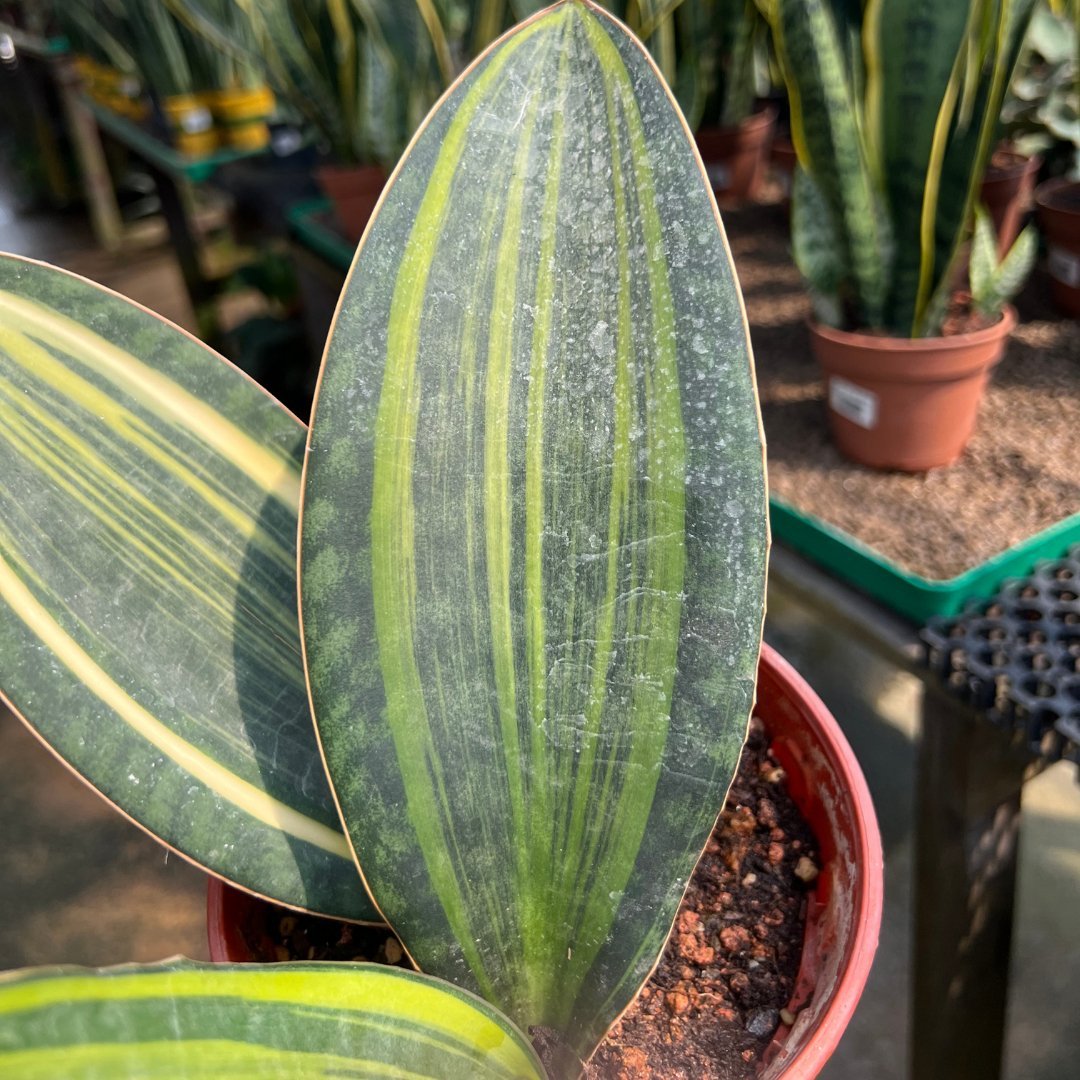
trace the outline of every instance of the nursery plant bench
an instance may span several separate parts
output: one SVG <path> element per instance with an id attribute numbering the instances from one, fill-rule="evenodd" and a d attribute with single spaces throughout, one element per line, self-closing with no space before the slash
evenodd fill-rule
<path id="1" fill-rule="evenodd" d="M 960 616 L 936 618 L 924 629 L 834 578 L 786 547 L 774 545 L 769 580 L 898 667 L 918 676 L 925 687 L 916 768 L 914 947 L 911 1011 L 911 1075 L 919 1080 L 991 1080 L 1001 1074 L 1017 875 L 1021 799 L 1024 783 L 1062 755 L 1078 761 L 1080 742 L 1080 675 L 1075 674 L 1080 652 L 1080 561 L 1051 563 Z"/>
<path id="2" fill-rule="evenodd" d="M 231 162 L 265 153 L 266 149 L 254 150 L 221 149 L 207 155 L 195 157 L 183 154 L 147 129 L 80 93 L 75 108 L 91 118 L 96 127 L 122 145 L 145 166 L 154 183 L 188 295 L 204 340 L 213 340 L 216 333 L 216 319 L 211 305 L 219 290 L 219 282 L 205 273 L 201 261 L 198 233 L 187 203 L 185 186 L 208 182 L 221 167 Z"/>

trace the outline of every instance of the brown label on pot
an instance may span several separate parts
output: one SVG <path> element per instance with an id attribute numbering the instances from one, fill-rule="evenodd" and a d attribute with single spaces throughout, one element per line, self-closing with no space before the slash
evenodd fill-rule
<path id="1" fill-rule="evenodd" d="M 831 375 L 829 379 L 828 392 L 829 406 L 839 415 L 864 428 L 871 429 L 876 426 L 878 414 L 878 395 L 841 377 Z"/>
<path id="2" fill-rule="evenodd" d="M 1052 277 L 1068 286 L 1075 288 L 1080 286 L 1080 256 L 1064 249 L 1050 245 L 1048 251 L 1048 268 Z"/>

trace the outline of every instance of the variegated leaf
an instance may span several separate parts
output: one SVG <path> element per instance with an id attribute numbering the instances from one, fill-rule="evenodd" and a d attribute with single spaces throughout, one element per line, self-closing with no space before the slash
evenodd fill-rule
<path id="1" fill-rule="evenodd" d="M 349 857 L 318 754 L 306 698 L 295 603 L 295 539 L 304 426 L 242 374 L 174 325 L 81 278 L 26 260 L 3 256 L 0 266 L 0 689 L 23 718 L 72 768 L 138 824 L 193 861 L 240 886 L 288 904 L 346 917 L 376 918 Z"/>
<path id="2" fill-rule="evenodd" d="M 943 268 L 935 265 L 935 231 L 945 146 L 955 124 L 960 105 L 961 75 L 957 64 L 974 10 L 983 1 L 946 3 L 935 0 L 873 0 L 864 37 L 868 74 L 869 124 L 874 132 L 883 194 L 897 241 L 882 325 L 904 336 L 912 333 L 918 307 L 924 305 Z M 969 161 L 963 183 L 969 183 L 974 163 Z M 954 234 L 961 223 L 950 222 Z"/>
<path id="3" fill-rule="evenodd" d="M 865 146 L 859 124 L 859 103 L 851 81 L 848 55 L 847 21 L 840 18 L 828 0 L 774 0 L 766 8 L 791 101 L 793 138 L 802 164 L 816 184 L 833 219 L 832 228 L 843 246 L 838 259 L 850 269 L 851 295 L 837 297 L 837 302 L 848 308 L 859 326 L 880 326 L 886 299 L 892 253 L 868 159 L 872 148 Z"/>
<path id="4" fill-rule="evenodd" d="M 404 1077 L 458 1080 L 543 1080 L 544 1072 L 523 1035 L 486 1003 L 448 984 L 395 968 L 352 964 L 287 964 L 268 966 L 206 966 L 176 960 L 162 965 L 94 970 L 74 968 L 36 969 L 0 978 L 0 1075 L 25 1080 L 212 1080 Z"/>
<path id="5" fill-rule="evenodd" d="M 308 455 L 301 542 L 302 624 L 317 727 L 354 848 L 373 895 L 422 969 L 475 989 L 525 1027 L 551 1027 L 574 1053 L 585 1056 L 627 1004 L 655 962 L 732 775 L 751 704 L 760 636 L 767 537 L 762 450 L 746 325 L 726 245 L 706 178 L 676 107 L 639 43 L 593 4 L 568 1 L 524 24 L 478 61 L 445 98 L 407 152 L 361 247 L 344 293 L 322 375 Z"/>

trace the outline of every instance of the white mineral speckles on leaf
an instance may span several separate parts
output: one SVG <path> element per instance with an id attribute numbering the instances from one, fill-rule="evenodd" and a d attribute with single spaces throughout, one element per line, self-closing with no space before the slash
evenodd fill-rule
<path id="1" fill-rule="evenodd" d="M 615 349 L 614 339 L 605 321 L 601 320 L 595 325 L 588 338 L 590 345 L 598 357 L 602 359 L 609 359 L 614 355 Z"/>

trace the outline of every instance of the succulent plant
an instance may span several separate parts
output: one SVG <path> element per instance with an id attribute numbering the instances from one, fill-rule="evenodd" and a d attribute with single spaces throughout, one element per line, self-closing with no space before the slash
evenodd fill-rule
<path id="1" fill-rule="evenodd" d="M 588 0 L 566 0 L 524 23 L 473 64 L 422 125 L 393 176 L 354 260 L 328 346 L 310 431 L 226 362 L 158 317 L 74 276 L 16 258 L 0 259 L 0 510 L 0 685 L 15 709 L 77 771 L 144 828 L 212 873 L 292 907 L 361 920 L 386 916 L 424 976 L 354 966 L 192 967 L 19 973 L 0 984 L 0 1073 L 136 1076 L 165 1061 L 176 1076 L 324 1067 L 346 1074 L 392 1062 L 423 1076 L 540 1075 L 526 1036 L 542 1037 L 553 1074 L 574 1074 L 653 969 L 734 771 L 752 703 L 763 613 L 767 529 L 763 450 L 745 318 L 715 202 L 679 110 L 638 41 Z"/>
<path id="2" fill-rule="evenodd" d="M 792 106 L 792 135 L 800 163 L 793 190 L 792 235 L 796 260 L 814 295 L 818 320 L 845 329 L 870 329 L 901 337 L 933 336 L 938 333 L 952 295 L 958 254 L 968 235 L 979 184 L 997 136 L 1002 101 L 1035 0 L 977 0 L 929 5 L 907 0 L 863 4 L 848 0 L 759 0 L 769 20 Z"/>

